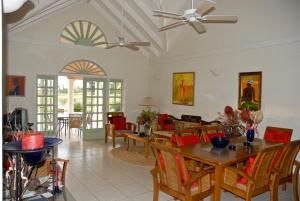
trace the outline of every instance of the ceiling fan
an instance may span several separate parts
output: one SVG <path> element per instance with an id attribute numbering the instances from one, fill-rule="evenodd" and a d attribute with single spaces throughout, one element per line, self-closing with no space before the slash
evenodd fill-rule
<path id="1" fill-rule="evenodd" d="M 185 10 L 183 14 L 182 15 L 180 14 L 158 10 L 153 11 L 154 13 L 153 17 L 154 16 L 166 18 L 177 19 L 178 21 L 162 27 L 158 31 L 163 31 L 187 24 L 191 25 L 199 34 L 203 33 L 207 30 L 206 29 L 203 23 L 233 23 L 237 22 L 238 18 L 237 16 L 227 15 L 205 15 L 214 9 L 216 4 L 214 1 L 209 0 L 205 0 L 200 3 L 196 9 L 195 9 L 193 4 L 193 0 L 192 1 L 192 8 L 190 9 Z"/>
<path id="2" fill-rule="evenodd" d="M 107 45 L 106 49 L 110 49 L 116 47 L 125 47 L 132 50 L 137 51 L 139 50 L 139 47 L 137 46 L 150 46 L 150 42 L 129 42 L 127 38 L 125 36 L 124 38 L 123 29 L 123 23 L 124 15 L 123 6 L 122 8 L 122 12 L 121 29 L 121 33 L 119 37 L 118 35 L 117 41 L 114 43 L 102 42 L 99 44 L 107 44 Z"/>

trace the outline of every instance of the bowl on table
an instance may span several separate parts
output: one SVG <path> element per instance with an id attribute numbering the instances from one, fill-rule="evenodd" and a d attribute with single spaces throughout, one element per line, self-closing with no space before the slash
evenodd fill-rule
<path id="1" fill-rule="evenodd" d="M 229 139 L 225 137 L 215 137 L 211 139 L 211 143 L 212 143 L 214 147 L 221 148 L 222 148 L 226 147 L 229 143 Z"/>

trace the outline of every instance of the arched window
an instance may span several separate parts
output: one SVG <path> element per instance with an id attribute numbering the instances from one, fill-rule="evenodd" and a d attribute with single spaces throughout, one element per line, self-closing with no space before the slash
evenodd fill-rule
<path id="1" fill-rule="evenodd" d="M 91 61 L 85 60 L 76 60 L 72 62 L 63 67 L 60 73 L 73 74 L 90 75 L 101 76 L 105 76 L 107 75 L 105 71 L 97 64 Z"/>
<path id="2" fill-rule="evenodd" d="M 60 41 L 61 43 L 65 43 L 79 45 L 94 47 L 99 47 L 106 48 L 107 45 L 102 43 L 107 42 L 106 38 L 102 30 L 96 25 L 88 21 L 81 20 L 77 20 L 72 22 L 65 27 L 60 36 Z"/>

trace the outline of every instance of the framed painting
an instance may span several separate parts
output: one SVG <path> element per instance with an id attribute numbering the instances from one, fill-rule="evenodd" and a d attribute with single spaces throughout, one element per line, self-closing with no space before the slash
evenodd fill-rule
<path id="1" fill-rule="evenodd" d="M 25 96 L 25 76 L 19 76 L 11 75 L 7 75 L 6 78 L 6 95 L 9 96 Z"/>
<path id="2" fill-rule="evenodd" d="M 242 72 L 244 73 L 239 73 L 239 90 L 238 103 L 238 107 L 239 109 L 243 109 L 245 108 L 251 110 L 260 110 L 261 108 L 261 96 L 262 90 L 261 91 L 262 78 L 262 72 Z"/>
<path id="3" fill-rule="evenodd" d="M 173 73 L 173 86 L 172 103 L 175 104 L 185 105 L 192 106 L 194 103 L 194 72 L 183 72 L 181 73 Z"/>

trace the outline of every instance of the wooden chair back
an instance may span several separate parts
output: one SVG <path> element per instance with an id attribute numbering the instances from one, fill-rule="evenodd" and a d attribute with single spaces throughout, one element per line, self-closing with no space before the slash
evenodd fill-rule
<path id="1" fill-rule="evenodd" d="M 60 158 L 56 158 L 55 160 L 56 164 L 55 165 L 59 166 L 59 168 L 61 172 L 62 173 L 58 175 L 62 176 L 59 178 L 58 177 L 59 181 L 61 181 L 64 186 L 65 184 L 65 180 L 67 167 L 69 160 L 64 159 Z M 52 174 L 51 173 L 51 159 L 48 159 L 47 161 L 47 165 L 48 175 Z"/>
<path id="2" fill-rule="evenodd" d="M 156 142 L 152 143 L 152 147 L 156 160 L 158 168 L 159 175 L 160 181 L 161 184 L 164 185 L 173 190 L 181 193 L 182 191 L 182 180 L 188 180 L 188 172 L 184 162 L 184 158 L 182 156 L 180 152 L 180 149 L 163 144 L 155 143 Z"/>
<path id="3" fill-rule="evenodd" d="M 70 113 L 69 118 L 69 128 L 81 128 L 82 124 L 82 120 L 81 115 L 71 115 Z"/>
<path id="4" fill-rule="evenodd" d="M 217 133 L 221 133 L 222 131 L 222 129 L 220 125 L 216 124 L 214 125 L 207 125 L 202 127 L 201 132 L 202 130 L 201 135 L 201 140 L 208 144 L 212 143 L 209 141 L 211 140 L 205 140 L 208 138 L 205 136 L 209 136 L 210 134 Z"/>
<path id="5" fill-rule="evenodd" d="M 288 145 L 287 144 L 283 150 L 284 155 L 283 156 L 281 159 L 279 164 L 280 178 L 287 177 L 291 176 L 293 173 L 293 168 L 294 162 L 300 149 L 300 140 L 294 140 L 296 141 L 291 141 Z"/>
<path id="6" fill-rule="evenodd" d="M 264 135 L 264 140 L 269 141 L 279 142 L 286 143 L 290 141 L 293 131 L 293 129 L 287 128 L 275 127 L 267 126 Z M 281 134 L 281 136 L 274 136 L 275 139 L 273 140 L 268 138 L 271 136 L 272 138 L 272 135 L 276 135 L 277 134 Z"/>
<path id="7" fill-rule="evenodd" d="M 249 176 L 253 178 L 254 183 L 250 182 L 247 183 L 254 186 L 252 187 L 255 187 L 255 189 L 263 188 L 270 185 L 271 179 L 270 181 L 274 162 L 276 160 L 275 155 L 276 157 L 277 152 L 282 150 L 283 146 L 282 144 L 278 144 L 260 151 L 260 152 L 256 157 L 253 166 L 252 165 L 252 170 Z"/>

